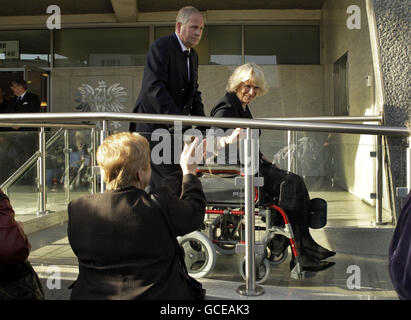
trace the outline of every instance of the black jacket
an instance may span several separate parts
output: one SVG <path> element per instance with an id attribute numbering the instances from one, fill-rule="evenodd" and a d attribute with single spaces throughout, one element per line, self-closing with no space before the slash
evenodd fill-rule
<path id="1" fill-rule="evenodd" d="M 15 97 L 9 101 L 9 108 L 10 112 L 17 113 L 23 113 L 40 112 L 40 102 L 39 97 L 35 94 L 27 91 L 24 96 L 22 100 L 18 101 L 18 97 Z"/>
<path id="2" fill-rule="evenodd" d="M 243 108 L 240 101 L 235 93 L 226 93 L 224 97 L 219 100 L 211 111 L 210 114 L 211 117 L 221 117 L 242 118 L 246 118 L 253 119 L 252 115 L 248 107 Z"/>
<path id="3" fill-rule="evenodd" d="M 241 118 L 252 119 L 253 117 L 247 105 L 243 108 L 240 101 L 235 93 L 226 93 L 224 97 L 219 100 L 211 111 L 209 116 L 214 117 Z M 262 154 L 263 153 L 259 152 L 259 158 L 262 159 Z M 228 146 L 227 148 L 226 155 L 228 155 Z M 259 135 L 261 135 L 261 130 L 259 130 Z M 219 129 L 214 127 L 214 130 Z M 228 128 L 222 128 L 226 130 Z M 227 132 L 230 133 L 232 132 Z"/>
<path id="4" fill-rule="evenodd" d="M 79 274 L 72 290 L 71 299 L 193 299 L 187 285 L 180 272 L 174 244 L 171 239 L 161 213 L 144 190 L 132 187 L 121 190 L 110 191 L 83 197 L 72 201 L 68 207 L 68 240 L 79 261 Z M 154 192 L 165 211 L 169 215 L 178 235 L 183 235 L 200 228 L 203 224 L 205 204 L 205 198 L 199 178 L 190 174 L 183 177 L 182 192 L 180 198 L 164 187 Z"/>
<path id="5" fill-rule="evenodd" d="M 190 61 L 190 81 L 188 81 L 187 63 L 176 35 L 173 34 L 162 38 L 155 41 L 151 46 L 148 53 L 144 70 L 141 90 L 134 109 L 133 113 L 141 113 L 173 115 L 191 115 L 204 116 L 204 108 L 201 97 L 201 93 L 198 90 L 198 56 L 194 49 L 192 49 L 189 57 Z M 151 132 L 157 128 L 167 128 L 171 126 L 149 123 L 130 123 L 130 131 L 143 132 Z"/>

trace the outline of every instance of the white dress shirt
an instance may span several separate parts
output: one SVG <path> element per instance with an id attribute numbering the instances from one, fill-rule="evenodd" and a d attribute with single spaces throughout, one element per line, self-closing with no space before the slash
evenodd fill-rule
<path id="1" fill-rule="evenodd" d="M 181 48 L 183 52 L 187 50 L 189 51 L 190 54 L 190 48 L 186 48 L 185 46 L 180 39 L 177 33 L 175 31 L 175 33 L 180 44 Z M 188 77 L 189 82 L 190 80 L 190 66 L 189 59 L 187 56 L 187 63 Z"/>

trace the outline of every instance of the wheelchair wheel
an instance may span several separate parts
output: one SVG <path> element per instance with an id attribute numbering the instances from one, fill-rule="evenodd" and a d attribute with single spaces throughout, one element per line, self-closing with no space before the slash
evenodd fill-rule
<path id="1" fill-rule="evenodd" d="M 288 255 L 288 245 L 279 253 L 274 251 L 273 248 L 276 244 L 275 239 L 271 239 L 267 244 L 267 236 L 264 236 L 263 241 L 265 244 L 266 242 L 267 259 L 270 264 L 274 266 L 274 265 L 278 265 L 285 261 L 287 259 Z"/>
<path id="2" fill-rule="evenodd" d="M 244 229 L 244 224 L 239 225 L 241 222 L 241 217 L 232 215 L 220 215 L 212 221 L 209 231 L 209 237 L 214 244 L 217 251 L 224 255 L 231 255 L 235 254 L 235 249 L 236 245 L 241 239 Z"/>
<path id="3" fill-rule="evenodd" d="M 259 266 L 256 266 L 256 283 L 260 284 L 265 282 L 268 278 L 270 271 L 270 264 L 268 260 L 264 258 Z M 246 265 L 246 261 L 244 256 L 240 264 L 240 273 L 244 280 L 246 280 L 246 270 L 245 272 Z"/>
<path id="4" fill-rule="evenodd" d="M 197 279 L 205 276 L 214 268 L 216 261 L 216 254 L 215 249 L 213 245 L 209 239 L 205 235 L 198 231 L 193 232 L 188 234 L 181 237 L 178 237 L 178 241 L 183 250 L 184 254 L 185 262 L 188 272 L 190 276 Z"/>

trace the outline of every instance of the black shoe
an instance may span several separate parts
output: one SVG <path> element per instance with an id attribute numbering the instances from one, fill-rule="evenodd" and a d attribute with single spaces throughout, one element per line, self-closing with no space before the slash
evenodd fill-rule
<path id="1" fill-rule="evenodd" d="M 336 255 L 336 252 L 325 249 L 326 250 L 321 250 L 320 252 L 310 248 L 304 248 L 305 252 L 306 252 L 310 255 L 320 260 L 323 260 Z"/>
<path id="2" fill-rule="evenodd" d="M 322 264 L 321 266 L 313 267 L 303 267 L 303 271 L 306 271 L 317 272 L 325 270 L 335 265 L 335 262 L 320 261 L 322 262 Z"/>
<path id="3" fill-rule="evenodd" d="M 318 255 L 322 257 L 331 257 L 335 255 L 337 253 L 336 252 L 328 250 L 317 243 L 313 240 L 311 238 L 311 241 L 306 241 L 304 239 L 302 244 L 304 249 L 304 250 L 308 250 L 311 255 L 311 253 L 315 253 Z M 319 259 L 323 259 L 325 258 L 321 258 Z"/>
<path id="4" fill-rule="evenodd" d="M 300 263 L 303 270 L 304 271 L 308 271 L 315 272 L 322 271 L 329 268 L 335 264 L 335 262 L 332 262 L 322 261 L 314 257 L 306 256 L 308 255 L 302 255 L 304 256 L 300 256 Z M 294 268 L 296 264 L 296 260 L 294 256 L 290 262 L 290 271 Z"/>

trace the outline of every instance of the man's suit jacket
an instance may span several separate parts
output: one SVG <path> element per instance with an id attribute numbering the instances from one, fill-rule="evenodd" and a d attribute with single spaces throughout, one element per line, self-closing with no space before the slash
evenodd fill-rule
<path id="1" fill-rule="evenodd" d="M 71 299 L 77 299 L 192 299 L 193 297 L 186 282 L 181 274 L 176 251 L 161 212 L 144 190 L 131 187 L 82 197 L 71 202 L 68 207 L 68 240 L 79 261 L 79 274 L 72 290 Z M 203 223 L 206 202 L 200 180 L 192 174 L 183 176 L 182 191 L 180 198 L 168 188 L 164 187 L 153 192 L 163 209 L 164 214 L 168 214 L 176 232 L 180 236 L 200 228 Z"/>
<path id="2" fill-rule="evenodd" d="M 23 113 L 40 112 L 40 102 L 39 97 L 35 94 L 30 92 L 26 92 L 22 99 L 19 102 L 18 97 L 14 97 L 9 103 L 9 106 L 10 112 L 17 113 Z"/>
<path id="3" fill-rule="evenodd" d="M 161 38 L 155 41 L 150 48 L 147 56 L 142 83 L 142 87 L 133 112 L 138 113 L 163 114 L 174 115 L 189 115 L 205 116 L 204 112 L 204 108 L 201 97 L 201 92 L 198 91 L 198 56 L 193 48 L 190 52 L 190 81 L 188 81 L 187 61 L 182 51 L 176 35 L 172 34 Z M 165 125 L 149 123 L 130 123 L 130 131 L 145 132 L 151 132 L 157 128 L 168 128 L 172 125 Z"/>

